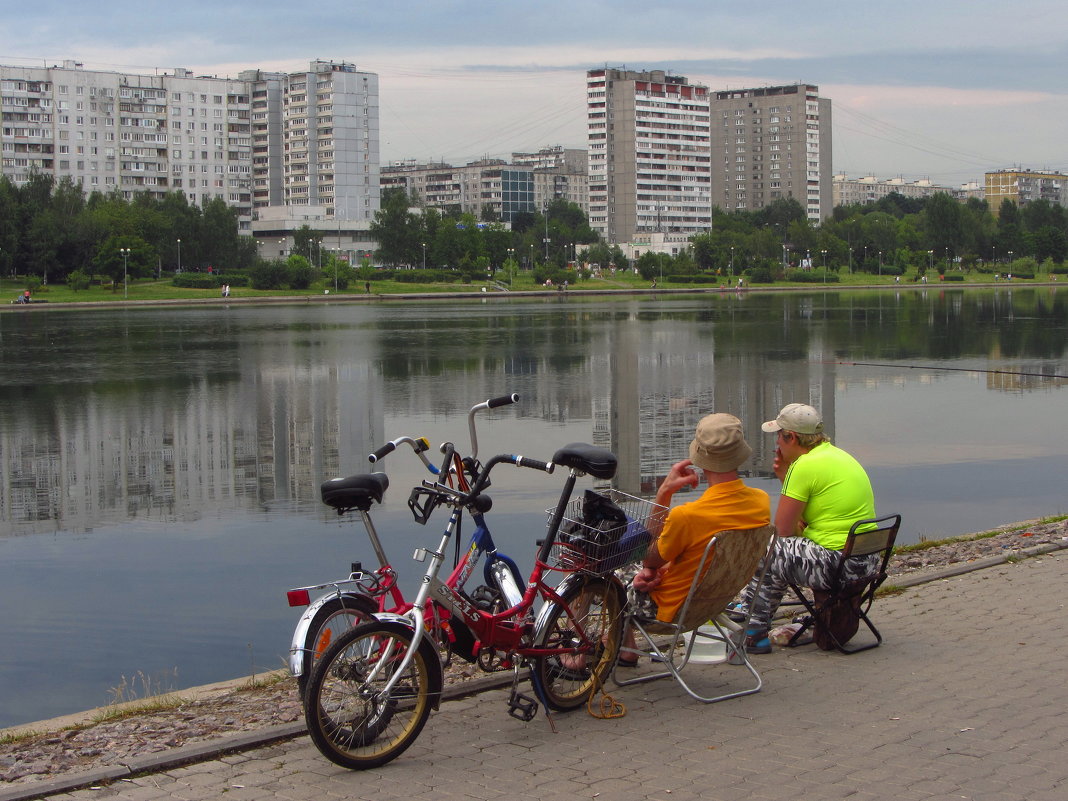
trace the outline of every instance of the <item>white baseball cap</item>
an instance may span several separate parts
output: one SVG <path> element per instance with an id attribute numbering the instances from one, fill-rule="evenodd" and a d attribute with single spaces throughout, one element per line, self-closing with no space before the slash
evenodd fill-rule
<path id="1" fill-rule="evenodd" d="M 761 427 L 764 432 L 773 433 L 782 430 L 804 434 L 818 434 L 823 432 L 823 423 L 821 415 L 814 407 L 799 403 L 792 403 L 783 407 L 776 419 L 763 423 Z"/>

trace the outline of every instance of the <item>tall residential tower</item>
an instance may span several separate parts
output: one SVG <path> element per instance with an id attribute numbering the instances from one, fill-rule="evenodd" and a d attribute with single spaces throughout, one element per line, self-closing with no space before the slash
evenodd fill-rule
<path id="1" fill-rule="evenodd" d="M 810 221 L 818 223 L 831 215 L 833 204 L 831 121 L 831 100 L 818 96 L 818 86 L 794 84 L 762 88 L 718 91 L 711 96 L 710 104 L 715 143 L 712 172 L 712 204 L 726 211 L 753 210 L 764 207 L 781 198 L 794 198 L 800 203 Z"/>
<path id="2" fill-rule="evenodd" d="M 590 225 L 612 243 L 629 243 L 637 233 L 699 233 L 707 230 L 711 220 L 710 168 L 711 150 L 709 123 L 708 88 L 662 71 L 631 71 L 619 69 L 596 69 L 587 72 Z"/>

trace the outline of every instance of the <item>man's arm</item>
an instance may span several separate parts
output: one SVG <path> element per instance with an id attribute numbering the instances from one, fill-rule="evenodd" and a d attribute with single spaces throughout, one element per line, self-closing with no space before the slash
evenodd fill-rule
<path id="1" fill-rule="evenodd" d="M 655 540 L 649 546 L 643 561 L 643 565 L 633 579 L 633 585 L 638 591 L 647 592 L 655 588 L 661 583 L 665 567 L 667 563 L 660 554 Z"/>
<path id="2" fill-rule="evenodd" d="M 807 503 L 781 494 L 777 507 L 775 518 L 775 527 L 778 535 L 784 537 L 793 536 L 800 533 L 800 523 Z"/>

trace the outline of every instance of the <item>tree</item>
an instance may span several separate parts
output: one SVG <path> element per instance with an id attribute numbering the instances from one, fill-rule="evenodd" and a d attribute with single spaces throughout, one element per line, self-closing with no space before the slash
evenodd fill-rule
<path id="1" fill-rule="evenodd" d="M 370 234 L 379 243 L 378 255 L 382 262 L 395 267 L 402 265 L 416 263 L 415 253 L 421 253 L 418 234 L 420 229 L 417 218 L 410 211 L 410 203 L 407 194 L 400 188 L 383 191 L 380 209 L 375 212 L 370 228 Z"/>
<path id="2" fill-rule="evenodd" d="M 963 240 L 962 210 L 960 203 L 946 193 L 940 192 L 929 198 L 925 211 L 926 221 L 925 226 L 929 244 L 936 254 L 943 253 L 948 257 L 961 254 Z"/>

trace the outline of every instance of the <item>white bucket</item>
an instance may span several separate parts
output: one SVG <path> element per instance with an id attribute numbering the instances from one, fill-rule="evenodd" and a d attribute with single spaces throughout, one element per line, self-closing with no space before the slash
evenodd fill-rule
<path id="1" fill-rule="evenodd" d="M 720 663 L 726 661 L 726 644 L 719 640 L 714 640 L 703 637 L 697 637 L 691 652 L 690 662 L 696 664 L 707 664 Z M 712 624 L 707 624 L 698 628 L 697 632 L 712 634 L 719 634 Z M 695 632 L 689 632 L 686 636 L 688 641 L 695 639 Z"/>

